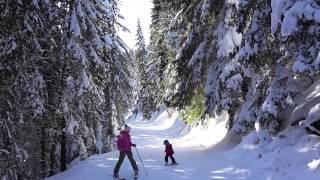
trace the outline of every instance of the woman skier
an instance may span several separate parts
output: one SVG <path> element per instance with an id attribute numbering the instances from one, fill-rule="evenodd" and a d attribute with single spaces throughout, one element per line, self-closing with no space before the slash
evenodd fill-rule
<path id="1" fill-rule="evenodd" d="M 122 130 L 118 136 L 117 145 L 120 152 L 118 161 L 114 169 L 114 175 L 113 173 L 114 178 L 119 178 L 119 176 L 118 174 L 122 163 L 123 163 L 125 156 L 127 156 L 133 168 L 134 172 L 135 180 L 138 176 L 138 167 L 135 160 L 134 161 L 133 155 L 131 150 L 131 146 L 136 147 L 136 144 L 133 144 L 131 141 L 131 137 L 129 133 L 130 133 L 131 128 L 127 125 L 125 125 L 124 130 Z"/>

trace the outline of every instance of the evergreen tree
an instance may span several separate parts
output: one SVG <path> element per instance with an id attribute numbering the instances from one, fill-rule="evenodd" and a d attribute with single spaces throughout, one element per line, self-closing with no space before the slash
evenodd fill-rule
<path id="1" fill-rule="evenodd" d="M 52 51 L 54 51 L 54 40 L 49 38 L 48 32 L 51 32 L 51 28 L 45 29 L 45 26 L 53 20 L 49 13 L 52 7 L 48 2 L 28 1 L 2 1 L 0 5 L 1 26 L 0 31 L 0 54 L 1 84 L 0 97 L 2 102 L 0 106 L 1 115 L 0 116 L 0 126 L 1 136 L 0 145 L 1 153 L 0 177 L 10 179 L 23 179 L 28 178 L 33 179 L 37 179 L 46 175 L 47 163 L 41 159 L 45 160 L 46 156 L 45 148 L 46 144 L 46 138 L 44 129 L 48 126 L 49 122 L 46 118 L 47 88 L 43 72 L 46 68 L 47 63 L 52 56 Z"/>
<path id="2" fill-rule="evenodd" d="M 158 104 L 164 103 L 170 107 L 177 107 L 191 111 L 189 105 L 195 104 L 193 97 L 200 97 L 199 94 L 205 94 L 205 108 L 196 119 L 204 118 L 206 115 L 213 116 L 225 111 L 229 114 L 228 127 L 231 132 L 243 135 L 255 129 L 255 124 L 259 124 L 261 131 L 268 131 L 270 135 L 277 133 L 282 123 L 278 116 L 280 112 L 291 106 L 295 96 L 313 83 L 319 72 L 319 61 L 317 37 L 318 19 L 317 13 L 320 6 L 314 1 L 303 2 L 299 1 L 249 1 L 245 0 L 237 1 L 222 1 L 201 0 L 197 1 L 154 1 L 154 7 L 152 13 L 153 18 L 151 29 L 150 59 L 152 59 L 153 72 L 165 72 L 164 76 L 152 77 L 163 85 L 159 96 L 155 95 Z M 309 82 L 302 85 L 301 81 Z M 293 27 L 289 22 L 294 22 Z"/>
<path id="3" fill-rule="evenodd" d="M 141 27 L 140 21 L 138 18 L 137 25 L 136 42 L 135 59 L 137 64 L 138 72 L 138 88 L 137 86 L 138 93 L 137 102 L 138 108 L 142 110 L 144 118 L 148 119 L 151 117 L 151 113 L 155 110 L 154 107 L 154 101 L 151 95 L 151 91 L 152 83 L 148 78 L 149 74 L 148 73 L 149 64 L 148 63 L 148 51 L 145 42 L 144 36 Z"/>
<path id="4" fill-rule="evenodd" d="M 1 13 L 0 44 L 1 99 L 4 103 L 0 104 L 0 128 L 1 132 L 0 149 L 1 158 L 0 169 L 0 179 L 41 179 L 57 172 L 65 170 L 68 164 L 76 157 L 83 159 L 92 154 L 111 150 L 112 137 L 119 126 L 124 123 L 124 115 L 129 107 L 132 97 L 129 71 L 130 61 L 126 48 L 122 41 L 117 35 L 116 30 L 118 13 L 117 2 L 112 0 L 106 1 L 95 0 L 85 1 L 78 0 L 72 1 L 12 1 L 0 2 Z"/>

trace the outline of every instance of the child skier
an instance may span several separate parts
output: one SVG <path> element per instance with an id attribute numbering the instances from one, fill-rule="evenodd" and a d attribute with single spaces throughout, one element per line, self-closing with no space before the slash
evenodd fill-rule
<path id="1" fill-rule="evenodd" d="M 169 156 L 172 162 L 172 165 L 176 165 L 177 164 L 173 156 L 174 152 L 172 146 L 169 142 L 170 141 L 166 140 L 164 141 L 165 149 L 165 154 L 166 152 L 165 160 L 165 164 L 167 167 L 168 163 L 168 158 Z"/>

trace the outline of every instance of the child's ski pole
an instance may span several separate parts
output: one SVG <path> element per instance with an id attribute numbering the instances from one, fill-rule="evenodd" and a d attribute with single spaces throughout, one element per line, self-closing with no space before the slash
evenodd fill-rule
<path id="1" fill-rule="evenodd" d="M 146 174 L 148 177 L 148 174 L 143 162 L 139 153 L 136 147 L 135 146 L 136 151 L 141 162 L 144 168 Z"/>

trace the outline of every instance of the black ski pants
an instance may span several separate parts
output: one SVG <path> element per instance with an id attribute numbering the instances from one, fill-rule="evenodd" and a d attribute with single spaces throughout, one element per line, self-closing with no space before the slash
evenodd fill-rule
<path id="1" fill-rule="evenodd" d="M 172 161 L 172 163 L 176 163 L 175 159 L 174 159 L 173 155 L 170 155 L 166 154 L 165 158 L 165 162 L 168 162 L 168 158 L 169 156 Z"/>
<path id="2" fill-rule="evenodd" d="M 137 172 L 138 172 L 138 167 L 135 160 L 134 160 L 133 156 L 132 151 L 125 151 L 121 152 L 120 150 L 119 158 L 116 165 L 114 169 L 114 174 L 117 175 L 118 175 L 121 165 L 123 162 L 126 155 L 127 155 L 128 158 L 132 166 L 134 171 Z"/>

